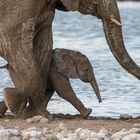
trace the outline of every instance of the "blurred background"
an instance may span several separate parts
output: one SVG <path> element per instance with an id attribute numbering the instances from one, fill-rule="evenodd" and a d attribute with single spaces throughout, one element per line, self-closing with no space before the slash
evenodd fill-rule
<path id="1" fill-rule="evenodd" d="M 79 51 L 86 55 L 89 59 L 94 69 L 95 76 L 97 80 L 100 90 L 103 102 L 99 104 L 93 91 L 89 84 L 86 84 L 77 79 L 78 80 L 70 80 L 73 88 L 76 94 L 85 105 L 85 106 L 94 109 L 91 115 L 96 116 L 108 116 L 116 118 L 120 116 L 120 114 L 124 114 L 126 113 L 133 116 L 140 116 L 140 81 L 126 72 L 117 62 L 110 51 L 105 39 L 104 35 L 101 21 L 95 17 L 88 15 L 83 15 L 77 12 L 66 12 L 56 11 L 55 20 L 54 18 L 53 26 L 54 48 L 65 48 Z M 118 2 L 121 17 L 122 21 L 122 25 L 125 45 L 128 52 L 135 62 L 140 66 L 140 6 L 140 2 L 128 1 L 126 2 Z M 55 93 L 51 100 L 49 104 L 48 109 L 51 113 L 77 114 L 78 113 L 73 106 L 59 97 Z M 12 82 L 9 77 L 7 70 L 0 70 L 0 80 L 1 78 L 0 87 L 0 98 L 2 101 L 3 97 L 2 92 L 4 87 L 13 86 Z M 7 63 L 1 58 L 0 61 L 0 65 Z"/>

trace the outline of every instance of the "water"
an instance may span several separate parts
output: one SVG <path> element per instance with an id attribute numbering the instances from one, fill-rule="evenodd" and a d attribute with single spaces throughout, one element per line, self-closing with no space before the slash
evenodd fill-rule
<path id="1" fill-rule="evenodd" d="M 109 49 L 103 34 L 102 25 L 101 21 L 95 17 L 89 16 L 84 16 L 76 12 L 68 12 L 68 13 L 57 11 L 53 25 L 54 43 L 54 48 L 64 48 L 71 49 L 79 51 L 83 53 L 88 57 L 92 64 L 94 68 L 95 75 L 100 89 L 103 102 L 99 104 L 92 89 L 89 84 L 86 84 L 77 79 L 78 80 L 71 80 L 72 86 L 76 94 L 85 105 L 85 106 L 93 109 L 92 115 L 97 116 L 106 116 L 117 117 L 121 114 L 125 113 L 129 114 L 133 116 L 140 116 L 140 82 L 135 78 L 122 69 L 120 65 L 116 61 Z M 140 3 L 131 3 L 126 2 L 124 3 L 119 3 L 120 13 L 122 18 L 123 30 L 124 38 L 126 47 L 129 53 L 136 63 L 140 66 L 140 12 Z M 78 113 L 73 106 L 62 99 L 55 94 L 49 104 L 48 109 L 51 113 L 63 113 L 76 114 Z M 7 86 L 12 86 L 12 83 L 10 79 L 6 70 L 0 70 L 0 79 L 2 79 L 0 85 L 0 92 L 1 94 L 0 99 L 3 99 L 2 93 L 2 89 Z M 5 64 L 4 60 L 0 59 L 0 65 Z"/>

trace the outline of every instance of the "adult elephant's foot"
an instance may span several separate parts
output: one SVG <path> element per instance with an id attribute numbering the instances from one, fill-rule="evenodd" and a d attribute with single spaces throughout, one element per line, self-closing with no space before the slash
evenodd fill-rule
<path id="1" fill-rule="evenodd" d="M 81 114 L 83 118 L 86 118 L 91 114 L 92 110 L 91 108 L 87 108 L 86 111 L 82 112 Z"/>
<path id="2" fill-rule="evenodd" d="M 7 107 L 4 101 L 0 101 L 0 117 L 3 117 L 7 109 Z"/>
<path id="3" fill-rule="evenodd" d="M 40 115 L 45 117 L 49 119 L 50 120 L 52 120 L 51 114 L 46 110 L 46 104 L 44 96 L 39 96 L 42 94 L 38 94 L 40 95 L 32 96 L 28 97 L 29 104 L 24 110 L 22 113 L 22 118 L 26 119 L 29 118 L 34 117 L 32 116 Z"/>
<path id="4" fill-rule="evenodd" d="M 27 97 L 25 95 L 18 91 L 18 89 L 14 88 L 5 88 L 4 91 L 4 100 L 7 107 L 12 113 L 16 115 L 21 113 L 25 108 L 27 104 Z"/>
<path id="5" fill-rule="evenodd" d="M 42 109 L 37 109 L 36 107 L 29 105 L 29 106 L 25 108 L 21 115 L 17 117 L 20 117 L 24 119 L 31 118 L 37 115 L 43 116 L 47 118 L 48 120 L 52 120 L 52 116 L 51 116 L 50 112 L 49 112 L 45 109 L 40 108 Z"/>

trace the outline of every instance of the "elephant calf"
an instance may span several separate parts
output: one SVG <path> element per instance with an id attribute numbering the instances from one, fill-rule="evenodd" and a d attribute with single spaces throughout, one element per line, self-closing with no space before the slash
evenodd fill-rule
<path id="1" fill-rule="evenodd" d="M 79 52 L 71 50 L 61 49 L 54 49 L 52 52 L 52 57 L 51 64 L 49 72 L 49 76 L 47 80 L 48 85 L 46 90 L 45 101 L 46 107 L 54 92 L 55 91 L 56 91 L 58 95 L 69 102 L 81 113 L 82 117 L 88 117 L 92 110 L 90 109 L 85 108 L 85 107 L 81 101 L 77 98 L 72 88 L 70 83 L 69 78 L 79 78 L 84 82 L 90 83 L 95 92 L 96 95 L 99 101 L 100 102 L 101 102 L 101 98 L 100 93 L 96 80 L 94 76 L 93 69 L 87 57 Z M 23 95 L 21 96 L 14 94 L 16 93 L 11 94 L 11 90 L 10 92 L 5 90 L 4 93 L 4 99 L 6 104 L 11 111 L 20 117 L 22 111 L 23 112 L 25 111 L 24 110 L 26 107 L 27 100 L 26 99 Z M 32 106 L 32 102 L 30 98 L 28 98 L 31 108 Z M 7 65 L 8 66 L 3 66 L 6 67 L 11 72 L 11 67 Z M 15 80 L 16 73 L 15 75 L 13 71 L 11 76 L 15 76 L 14 77 Z M 29 114 L 25 114 L 27 115 L 26 117 L 24 113 L 24 117 L 26 118 Z"/>

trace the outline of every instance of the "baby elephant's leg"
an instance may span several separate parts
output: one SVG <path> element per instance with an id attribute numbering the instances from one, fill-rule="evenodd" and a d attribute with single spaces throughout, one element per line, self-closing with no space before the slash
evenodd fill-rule
<path id="1" fill-rule="evenodd" d="M 89 116 L 92 110 L 91 109 L 87 109 L 83 104 L 77 97 L 74 92 L 70 84 L 70 82 L 68 78 L 61 74 L 55 71 L 51 71 L 49 74 L 52 84 L 54 88 L 58 94 L 58 95 L 72 104 L 81 114 L 83 118 L 85 118 Z"/>
<path id="2" fill-rule="evenodd" d="M 45 99 L 45 103 L 46 109 L 48 104 L 51 99 L 51 98 L 53 95 L 55 91 L 53 87 L 50 79 L 50 78 L 48 73 L 47 83 L 46 90 Z"/>
<path id="3" fill-rule="evenodd" d="M 9 110 L 17 116 L 21 114 L 21 113 L 25 108 L 27 104 L 27 99 L 25 95 L 21 95 L 23 94 L 16 92 L 19 91 L 15 88 L 5 88 L 4 91 L 4 99 L 5 103 Z"/>

